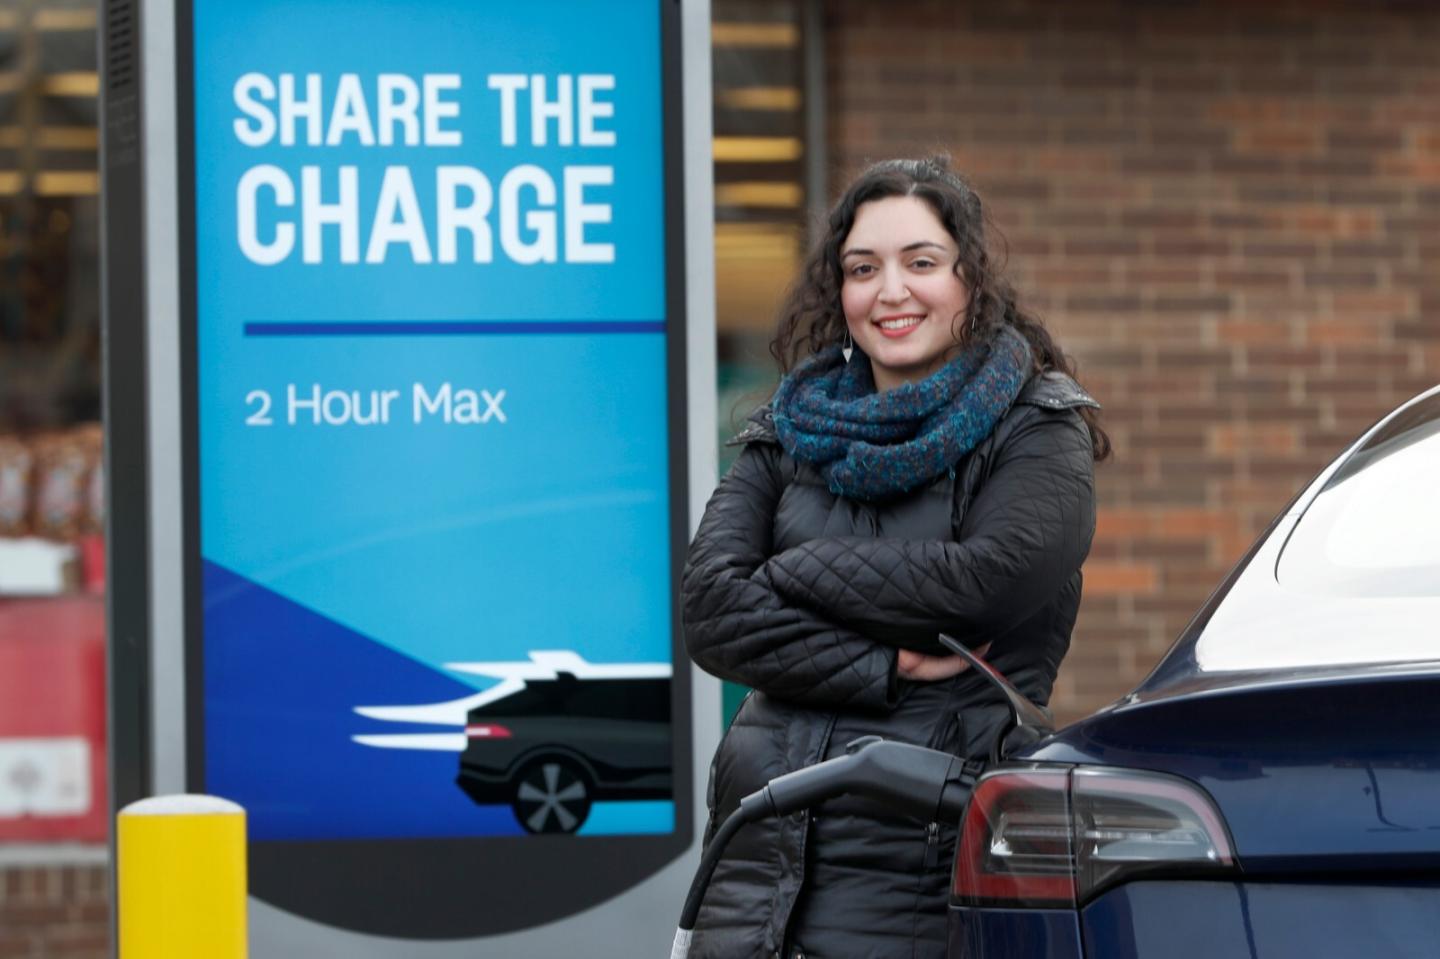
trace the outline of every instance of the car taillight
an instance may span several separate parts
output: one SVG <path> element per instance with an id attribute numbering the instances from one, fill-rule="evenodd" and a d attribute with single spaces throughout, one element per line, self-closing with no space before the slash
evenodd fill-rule
<path id="1" fill-rule="evenodd" d="M 1081 899 L 1144 872 L 1173 871 L 1186 875 L 1234 869 L 1234 858 L 1228 833 L 1210 797 L 1197 786 L 1177 777 L 1139 771 L 1079 767 L 1073 771 L 1072 786 L 1078 887 Z"/>
<path id="2" fill-rule="evenodd" d="M 1178 777 L 1144 771 L 1079 767 L 1075 769 L 998 771 L 979 781 L 963 822 L 954 875 L 954 895 L 960 904 L 1050 907 L 1083 904 L 1100 891 L 1141 874 L 1160 872 L 1185 875 L 1234 869 L 1234 856 L 1225 826 L 1211 799 L 1197 786 Z"/>
<path id="3" fill-rule="evenodd" d="M 466 736 L 470 739 L 494 739 L 511 738 L 512 732 L 505 726 L 493 723 L 488 724 L 470 724 L 466 726 Z"/>
<path id="4" fill-rule="evenodd" d="M 1002 902 L 1014 905 L 1053 906 L 1074 904 L 1075 892 L 1068 793 L 1069 770 L 994 773 L 979 781 L 967 808 L 957 852 L 954 893 L 967 903 Z"/>

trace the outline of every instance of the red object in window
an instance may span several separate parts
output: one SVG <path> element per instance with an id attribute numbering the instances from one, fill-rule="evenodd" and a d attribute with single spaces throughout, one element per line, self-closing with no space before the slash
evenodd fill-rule
<path id="1" fill-rule="evenodd" d="M 79 554 L 82 586 L 86 592 L 100 596 L 104 595 L 106 580 L 106 557 L 104 537 L 98 534 L 87 534 L 79 537 L 76 542 Z"/>
<path id="2" fill-rule="evenodd" d="M 94 595 L 35 599 L 0 599 L 0 842 L 105 842 L 108 834 L 108 796 L 106 766 L 105 611 L 103 599 Z"/>

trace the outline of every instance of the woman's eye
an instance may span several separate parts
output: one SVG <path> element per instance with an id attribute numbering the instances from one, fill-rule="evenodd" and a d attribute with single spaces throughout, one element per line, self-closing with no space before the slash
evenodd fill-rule
<path id="1" fill-rule="evenodd" d="M 869 264 L 857 264 L 850 269 L 849 275 L 855 277 L 866 276 L 875 269 Z"/>
<path id="2" fill-rule="evenodd" d="M 911 262 L 912 268 L 923 269 L 929 269 L 936 265 L 934 260 L 926 258 L 919 258 Z"/>

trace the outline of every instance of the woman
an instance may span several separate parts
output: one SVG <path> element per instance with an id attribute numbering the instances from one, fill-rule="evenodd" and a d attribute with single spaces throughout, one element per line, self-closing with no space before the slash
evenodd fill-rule
<path id="1" fill-rule="evenodd" d="M 986 253 L 980 200 L 941 159 L 883 161 L 864 172 L 841 198 L 789 299 L 772 350 L 789 375 L 737 439 L 745 448 L 711 499 L 689 554 L 681 585 L 687 647 L 702 669 L 753 688 L 716 754 L 708 787 L 712 831 L 744 796 L 778 775 L 841 753 L 849 741 L 872 734 L 981 758 L 1007 715 L 985 683 L 936 641 L 942 631 L 979 650 L 1031 699 L 1044 705 L 1069 642 L 1094 525 L 1093 462 L 1108 454 L 1108 440 L 1093 422 L 1095 402 L 1069 377 L 1071 368 L 1041 324 L 1021 310 Z M 942 956 L 955 824 L 910 820 L 869 801 L 846 797 L 800 815 L 748 825 L 733 839 L 713 877 L 690 955 L 723 959 L 762 956 L 857 957 Z"/>

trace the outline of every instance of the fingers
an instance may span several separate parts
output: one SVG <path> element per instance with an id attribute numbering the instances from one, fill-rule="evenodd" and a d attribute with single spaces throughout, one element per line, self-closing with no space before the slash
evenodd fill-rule
<path id="1" fill-rule="evenodd" d="M 959 654 L 939 655 L 928 655 L 905 649 L 898 649 L 897 654 L 897 675 L 907 680 L 930 682 L 948 679 L 970 668 L 969 661 Z M 977 655 L 983 657 L 988 653 L 992 644 L 988 642 L 971 650 Z"/>
<path id="2" fill-rule="evenodd" d="M 915 681 L 935 681 L 949 678 L 959 674 L 969 667 L 969 662 L 959 655 L 933 656 L 901 650 L 897 663 L 897 672 L 901 677 Z"/>

